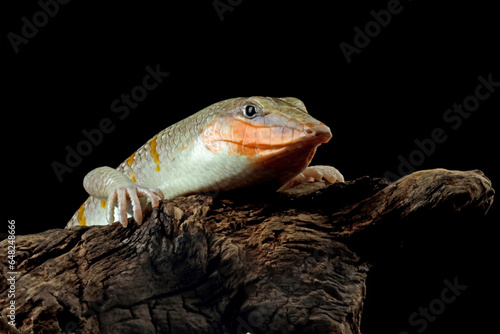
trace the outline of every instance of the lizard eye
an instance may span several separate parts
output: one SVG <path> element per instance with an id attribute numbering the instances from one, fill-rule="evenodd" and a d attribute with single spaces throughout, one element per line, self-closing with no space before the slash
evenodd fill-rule
<path id="1" fill-rule="evenodd" d="M 251 119 L 256 117 L 257 115 L 257 110 L 255 106 L 253 105 L 247 105 L 243 107 L 243 115 L 247 118 Z"/>

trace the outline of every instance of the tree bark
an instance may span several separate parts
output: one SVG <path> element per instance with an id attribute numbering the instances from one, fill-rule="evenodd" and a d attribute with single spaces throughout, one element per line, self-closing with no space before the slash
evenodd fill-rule
<path id="1" fill-rule="evenodd" d="M 387 180 L 365 177 L 344 183 L 328 184 L 322 182 L 303 184 L 282 193 L 265 192 L 255 189 L 214 196 L 196 195 L 163 202 L 160 208 L 151 211 L 141 226 L 131 223 L 127 229 L 117 223 L 107 226 L 81 227 L 68 230 L 58 229 L 16 238 L 16 258 L 17 264 L 15 329 L 8 324 L 9 285 L 4 276 L 0 283 L 0 330 L 16 333 L 273 333 L 359 333 L 366 289 L 365 282 L 372 259 L 397 246 L 410 234 L 443 228 L 463 215 L 483 216 L 492 204 L 494 193 L 491 183 L 480 171 L 453 171 L 438 169 L 416 172 L 390 184 Z M 7 240 L 0 243 L 1 273 L 6 276 Z"/>

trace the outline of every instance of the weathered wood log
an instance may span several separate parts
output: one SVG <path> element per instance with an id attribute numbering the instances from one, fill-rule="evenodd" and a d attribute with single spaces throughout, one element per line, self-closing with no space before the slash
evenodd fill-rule
<path id="1" fill-rule="evenodd" d="M 244 191 L 216 196 L 195 195 L 164 202 L 159 209 L 152 210 L 141 226 L 131 223 L 127 229 L 117 225 L 50 230 L 43 233 L 16 237 L 17 271 L 15 329 L 8 325 L 8 284 L 3 276 L 0 285 L 0 330 L 16 333 L 207 333 L 358 333 L 366 292 L 365 283 L 372 256 L 378 256 L 372 245 L 398 245 L 408 232 L 426 229 L 426 224 L 437 224 L 428 217 L 441 216 L 443 224 L 449 224 L 459 214 L 484 215 L 492 203 L 494 194 L 490 181 L 479 171 L 453 171 L 438 169 L 416 172 L 390 184 L 385 180 L 366 177 L 344 183 L 332 184 L 319 183 L 303 184 L 282 193 Z M 6 258 L 7 242 L 0 243 L 0 258 Z M 0 265 L 2 275 L 9 271 L 3 261 Z"/>

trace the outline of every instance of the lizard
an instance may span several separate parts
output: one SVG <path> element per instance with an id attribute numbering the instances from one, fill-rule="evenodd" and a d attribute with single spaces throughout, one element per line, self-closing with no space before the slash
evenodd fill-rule
<path id="1" fill-rule="evenodd" d="M 95 168 L 84 177 L 83 186 L 90 196 L 73 215 L 66 228 L 77 226 L 107 225 L 118 221 L 126 228 L 130 216 L 140 225 L 143 219 L 144 208 L 149 202 L 154 209 L 164 200 L 191 194 L 206 192 L 219 192 L 265 184 L 283 190 L 304 182 L 312 182 L 324 179 L 332 183 L 345 181 L 342 175 L 336 168 L 329 166 L 309 166 L 318 146 L 329 141 L 332 135 L 329 127 L 311 116 L 302 101 L 294 97 L 276 98 L 254 96 L 246 98 L 234 98 L 215 103 L 159 132 L 125 160 L 116 169 L 107 166 Z"/>

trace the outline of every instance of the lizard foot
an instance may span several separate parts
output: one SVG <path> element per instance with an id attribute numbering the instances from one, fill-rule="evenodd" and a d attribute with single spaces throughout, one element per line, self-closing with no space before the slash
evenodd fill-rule
<path id="1" fill-rule="evenodd" d="M 110 224 L 115 221 L 115 206 L 117 203 L 118 209 L 118 220 L 125 228 L 128 225 L 127 208 L 128 201 L 130 201 L 132 208 L 132 215 L 134 219 L 138 224 L 142 224 L 143 215 L 141 203 L 138 197 L 147 197 L 151 203 L 153 207 L 158 207 L 160 203 L 164 198 L 162 191 L 159 189 L 151 189 L 140 186 L 128 186 L 118 188 L 113 191 L 108 198 L 106 209 L 106 213 L 107 219 Z"/>
<path id="2" fill-rule="evenodd" d="M 325 166 L 320 165 L 316 166 L 312 166 L 308 167 L 303 171 L 287 183 L 280 188 L 279 191 L 287 190 L 296 186 L 299 184 L 309 182 L 315 182 L 320 181 L 324 179 L 331 183 L 340 182 L 344 182 L 344 178 L 342 174 L 335 168 L 331 166 Z"/>

